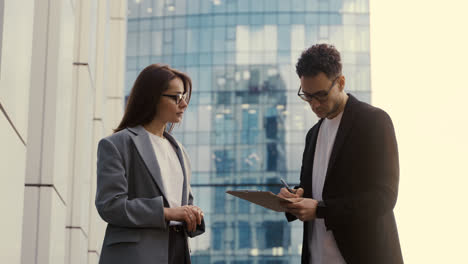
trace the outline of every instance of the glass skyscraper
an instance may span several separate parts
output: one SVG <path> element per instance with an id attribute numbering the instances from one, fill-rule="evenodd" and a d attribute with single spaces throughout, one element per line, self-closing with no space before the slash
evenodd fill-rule
<path id="1" fill-rule="evenodd" d="M 193 263 L 240 264 L 299 263 L 302 243 L 302 222 L 287 223 L 283 214 L 274 212 L 225 194 L 226 190 L 246 189 L 269 190 L 276 194 L 281 187 L 279 179 L 284 177 L 291 185 L 298 184 L 306 132 L 318 121 L 309 106 L 298 98 L 299 80 L 295 72 L 295 64 L 303 49 L 317 43 L 332 43 L 341 52 L 347 91 L 364 101 L 370 101 L 369 5 L 367 0 L 141 0 L 129 0 L 127 47 L 126 94 L 128 94 L 138 73 L 150 63 L 163 63 L 188 73 L 193 81 L 193 94 L 182 124 L 174 129 L 173 133 L 187 148 L 192 160 L 192 187 L 197 205 L 204 209 L 207 233 L 191 241 Z"/>

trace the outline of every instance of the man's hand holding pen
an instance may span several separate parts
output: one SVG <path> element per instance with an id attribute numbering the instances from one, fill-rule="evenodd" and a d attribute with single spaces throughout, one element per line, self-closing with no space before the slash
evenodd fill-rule
<path id="1" fill-rule="evenodd" d="M 318 201 L 308 198 L 303 198 L 304 189 L 300 188 L 295 190 L 292 190 L 293 192 L 288 191 L 288 188 L 282 188 L 278 196 L 292 201 L 292 203 L 283 203 L 283 205 L 287 210 L 287 212 L 292 214 L 302 221 L 308 221 L 316 219 L 316 210 Z"/>
<path id="2" fill-rule="evenodd" d="M 293 190 L 289 189 L 293 192 L 291 192 L 286 188 L 281 188 L 280 193 L 279 192 L 278 196 L 285 199 L 296 198 L 302 198 L 304 191 L 302 188 L 295 189 Z"/>

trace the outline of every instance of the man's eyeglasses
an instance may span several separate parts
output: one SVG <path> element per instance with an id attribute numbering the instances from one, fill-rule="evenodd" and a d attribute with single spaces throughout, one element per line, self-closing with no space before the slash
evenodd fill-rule
<path id="1" fill-rule="evenodd" d="M 305 92 L 300 93 L 302 89 L 300 85 L 297 95 L 303 100 L 309 102 L 313 100 L 311 99 L 315 99 L 320 102 L 324 102 L 326 101 L 331 90 L 334 86 L 336 81 L 340 76 L 337 76 L 333 81 L 331 85 L 327 91 L 319 91 L 313 94 L 309 94 Z"/>
<path id="2" fill-rule="evenodd" d="M 166 94 L 162 94 L 162 96 L 170 97 L 171 98 L 175 101 L 178 106 L 182 100 L 182 98 L 185 102 L 186 101 L 187 95 L 187 93 L 183 93 L 185 94 L 178 94 L 174 95 Z"/>

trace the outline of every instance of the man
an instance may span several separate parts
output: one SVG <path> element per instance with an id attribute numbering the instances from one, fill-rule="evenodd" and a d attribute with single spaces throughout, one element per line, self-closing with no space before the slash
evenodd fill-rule
<path id="1" fill-rule="evenodd" d="M 299 185 L 292 193 L 283 187 L 278 196 L 291 199 L 294 203 L 286 204 L 288 222 L 297 218 L 304 222 L 304 229 L 302 255 L 302 264 L 325 264 L 331 263 L 366 264 L 394 264 L 403 263 L 396 224 L 393 211 L 397 199 L 399 174 L 398 150 L 393 125 L 389 116 L 382 110 L 360 101 L 351 95 L 344 92 L 345 78 L 342 74 L 342 66 L 339 52 L 331 45 L 321 44 L 315 45 L 303 52 L 296 66 L 296 71 L 302 83 L 297 94 L 311 105 L 312 110 L 321 120 L 309 130 L 304 151 Z"/>

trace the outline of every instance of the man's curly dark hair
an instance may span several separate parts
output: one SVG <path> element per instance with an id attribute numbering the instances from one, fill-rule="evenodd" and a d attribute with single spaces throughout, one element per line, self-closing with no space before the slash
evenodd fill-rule
<path id="1" fill-rule="evenodd" d="M 341 74 L 342 68 L 340 53 L 338 51 L 333 45 L 325 44 L 316 44 L 304 51 L 298 61 L 296 65 L 296 72 L 299 77 L 305 76 L 308 77 L 314 77 L 322 71 L 329 79 L 333 79 Z"/>

